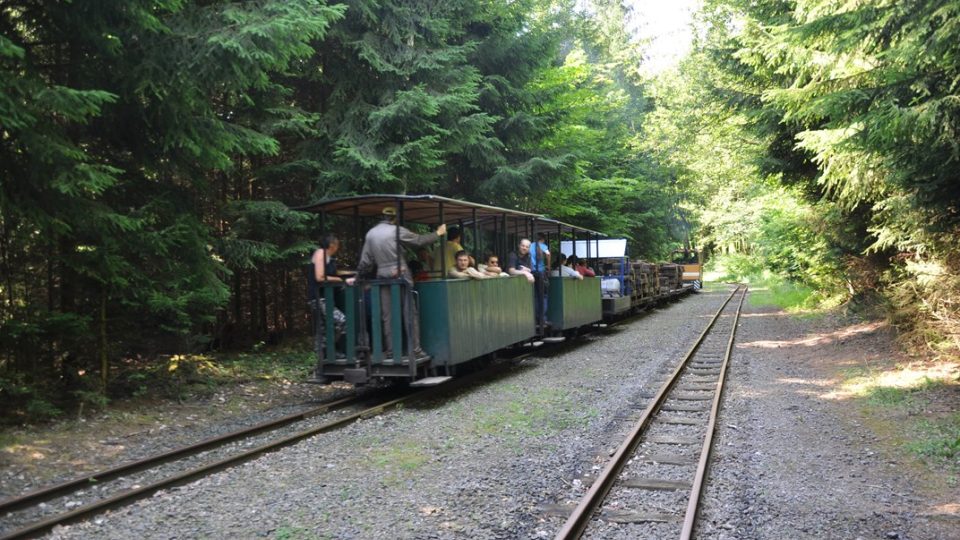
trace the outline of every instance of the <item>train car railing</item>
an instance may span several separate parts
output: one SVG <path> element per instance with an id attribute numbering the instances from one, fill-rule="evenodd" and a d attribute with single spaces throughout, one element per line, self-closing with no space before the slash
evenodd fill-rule
<path id="1" fill-rule="evenodd" d="M 318 284 L 323 302 L 324 315 L 322 329 L 315 323 L 315 332 L 324 332 L 324 345 L 318 352 L 318 366 L 351 364 L 354 369 L 365 370 L 363 376 L 345 373 L 345 378 L 358 380 L 374 374 L 378 366 L 402 366 L 406 361 L 408 369 L 402 375 L 416 378 L 419 363 L 414 348 L 412 316 L 415 312 L 416 293 L 405 279 L 367 279 L 357 281 L 352 287 L 341 283 L 329 283 Z M 335 310 L 340 305 L 346 321 L 342 324 L 343 334 L 342 347 L 338 346 L 339 338 Z M 381 322 L 384 309 L 390 310 L 390 343 L 386 343 L 384 328 Z M 409 318 L 403 307 L 404 301 L 409 303 Z M 392 356 L 388 358 L 385 354 L 387 350 L 392 350 Z M 342 302 L 337 303 L 338 296 L 342 297 Z M 387 298 L 386 306 L 382 296 Z"/>
<path id="2" fill-rule="evenodd" d="M 321 332 L 325 333 L 324 346 L 318 352 L 318 363 L 322 364 L 328 360 L 333 361 L 337 360 L 338 354 L 342 354 L 344 359 L 351 359 L 356 357 L 357 343 L 357 288 L 340 283 L 327 282 L 318 285 L 323 302 L 318 304 L 317 309 L 323 308 L 323 328 L 319 327 L 318 320 L 314 320 L 314 332 Z M 337 322 L 334 314 L 337 307 L 336 299 L 339 292 L 344 298 L 342 303 L 345 320 L 343 330 L 345 339 L 343 351 L 338 353 L 337 348 Z"/>

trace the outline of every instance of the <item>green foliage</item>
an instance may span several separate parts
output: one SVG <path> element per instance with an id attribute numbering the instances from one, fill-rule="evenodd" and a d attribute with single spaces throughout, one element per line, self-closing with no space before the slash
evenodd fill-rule
<path id="1" fill-rule="evenodd" d="M 192 346 L 229 297 L 222 257 L 217 255 L 205 211 L 220 205 L 210 190 L 210 178 L 258 156 L 276 155 L 281 145 L 263 126 L 298 124 L 296 108 L 281 101 L 289 92 L 279 78 L 315 51 L 312 46 L 344 12 L 344 6 L 330 7 L 316 0 L 268 1 L 243 4 L 216 2 L 200 4 L 178 0 L 166 2 L 110 2 L 71 4 L 6 3 L 0 17 L 0 146 L 0 266 L 3 296 L 0 312 L 1 369 L 28 374 L 33 380 L 61 377 L 66 392 L 77 391 L 76 372 L 91 370 L 102 356 L 115 357 L 119 349 L 180 350 Z"/>
<path id="2" fill-rule="evenodd" d="M 891 322 L 902 331 L 908 342 L 916 346 L 923 347 L 939 357 L 952 357 L 960 347 L 960 335 L 957 331 L 960 326 L 960 310 L 955 299 L 960 298 L 960 276 L 949 266 L 928 259 L 924 260 L 907 260 L 898 268 L 893 281 L 887 288 L 887 297 L 892 307 Z"/>
<path id="3" fill-rule="evenodd" d="M 771 306 L 788 311 L 813 307 L 814 291 L 808 287 L 789 282 L 768 279 L 756 284 L 751 283 L 750 296 L 750 305 L 755 306 Z"/>
<path id="4" fill-rule="evenodd" d="M 674 214 L 673 190 L 666 174 L 640 148 L 638 127 L 646 108 L 642 84 L 627 75 L 640 59 L 621 50 L 614 58 L 606 57 L 604 39 L 590 33 L 589 29 L 579 35 L 578 46 L 565 55 L 563 64 L 544 70 L 528 87 L 540 96 L 539 114 L 550 121 L 550 129 L 542 141 L 542 147 L 563 160 L 561 169 L 541 185 L 546 187 L 545 192 L 537 198 L 528 199 L 527 208 L 546 212 L 553 217 L 607 233 L 631 239 L 631 253 L 635 256 L 659 257 L 669 250 L 671 232 L 668 227 Z M 674 239 L 679 242 L 684 235 L 678 234 Z"/>
<path id="5" fill-rule="evenodd" d="M 658 80 L 656 94 L 659 108 L 653 112 L 647 127 L 649 138 L 644 144 L 652 151 L 657 150 L 676 176 L 677 189 L 684 199 L 680 204 L 692 228 L 699 229 L 699 240 L 725 268 L 722 279 L 755 281 L 775 277 L 782 281 L 791 281 L 820 290 L 825 297 L 843 289 L 845 274 L 835 246 L 845 241 L 847 232 L 834 208 L 827 202 L 812 203 L 801 186 L 788 186 L 786 174 L 769 175 L 764 170 L 765 145 L 771 137 L 751 127 L 748 115 L 719 102 L 711 87 L 724 79 L 722 73 L 704 62 L 703 53 L 695 53 L 674 73 L 667 73 Z"/>
<path id="6" fill-rule="evenodd" d="M 27 402 L 26 409 L 26 413 L 31 420 L 36 420 L 43 421 L 53 419 L 63 414 L 62 410 L 54 405 L 46 399 L 41 397 L 33 397 Z"/>
<path id="7" fill-rule="evenodd" d="M 11 375 L 0 375 L 0 412 L 0 424 L 9 424 L 20 423 L 26 420 L 45 421 L 61 416 L 63 412 L 61 408 L 57 406 L 49 396 L 49 388 L 39 385 L 34 385 L 27 382 L 27 378 L 23 374 L 15 373 Z"/>
<path id="8" fill-rule="evenodd" d="M 51 393 L 50 403 L 92 401 L 88 379 L 108 382 L 107 394 L 139 392 L 153 381 L 160 358 L 277 341 L 306 327 L 301 271 L 316 242 L 317 219 L 290 208 L 333 195 L 378 192 L 430 192 L 535 211 L 632 239 L 634 254 L 655 256 L 685 237 L 677 215 L 682 186 L 643 143 L 642 127 L 651 109 L 646 83 L 638 74 L 642 54 L 627 32 L 624 6 L 619 0 L 385 1 L 259 0 L 255 2 L 160 0 L 48 3 L 12 0 L 0 10 L 0 198 L 0 370 L 24 379 L 23 384 Z M 135 378 L 128 369 L 131 362 L 140 366 Z"/>
<path id="9" fill-rule="evenodd" d="M 84 406 L 95 410 L 105 408 L 109 403 L 109 398 L 103 394 L 103 392 L 98 390 L 94 391 L 84 390 L 80 390 L 73 392 L 80 406 L 82 411 Z"/>
<path id="10" fill-rule="evenodd" d="M 712 275 L 708 281 L 724 281 L 753 283 L 764 279 L 766 268 L 763 260 L 754 256 L 738 253 L 727 254 L 714 256 L 705 266 L 705 271 Z"/>
<path id="11" fill-rule="evenodd" d="M 738 0 L 708 1 L 702 15 L 705 39 L 700 50 L 717 70 L 711 75 L 710 94 L 747 118 L 752 133 L 760 138 L 760 161 L 781 175 L 781 182 L 799 187 L 809 200 L 817 201 L 816 216 L 841 234 L 822 234 L 834 260 L 843 260 L 851 270 L 879 273 L 874 268 L 891 267 L 884 280 L 895 318 L 910 335 L 940 351 L 960 345 L 950 338 L 958 327 L 954 281 L 957 274 L 960 190 L 957 186 L 955 164 L 960 155 L 956 134 L 960 125 L 958 44 L 960 4 L 953 0 L 887 1 L 848 3 L 825 0 L 746 2 Z M 881 284 L 877 279 L 860 284 L 854 273 L 847 282 L 854 295 Z M 938 286 L 928 287 L 930 280 L 910 268 L 938 267 Z M 824 253 L 802 237 L 792 236 L 801 251 Z M 822 287 L 822 274 L 810 282 Z"/>
<path id="12" fill-rule="evenodd" d="M 954 413 L 941 420 L 921 423 L 921 437 L 907 445 L 908 449 L 918 455 L 930 458 L 938 458 L 947 463 L 956 463 L 956 459 L 960 454 L 960 413 Z"/>

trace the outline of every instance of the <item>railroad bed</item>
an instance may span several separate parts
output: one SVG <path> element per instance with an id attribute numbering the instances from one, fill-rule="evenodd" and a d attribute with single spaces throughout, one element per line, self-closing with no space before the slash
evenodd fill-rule
<path id="1" fill-rule="evenodd" d="M 586 490 L 557 535 L 556 539 L 571 540 L 582 536 L 602 538 L 610 535 L 606 529 L 613 525 L 615 534 L 635 538 L 693 538 L 700 507 L 700 498 L 712 452 L 717 417 L 742 306 L 747 294 L 746 287 L 738 287 L 718 311 L 685 356 L 673 366 L 666 366 L 662 371 L 668 375 L 655 394 L 640 394 L 629 408 L 644 407 L 631 430 L 599 473 L 584 475 Z"/>
<path id="2" fill-rule="evenodd" d="M 345 429 L 309 439 L 260 458 L 67 527 L 54 529 L 51 538 L 408 538 L 553 538 L 560 532 L 573 507 L 613 454 L 672 368 L 731 289 L 690 297 L 570 346 L 524 362 L 495 379 L 431 401 L 361 421 Z M 928 540 L 957 537 L 956 485 L 936 489 L 927 478 L 915 476 L 918 464 L 864 420 L 860 407 L 865 399 L 842 395 L 842 370 L 891 367 L 896 354 L 881 324 L 830 317 L 801 319 L 752 305 L 741 320 L 730 368 L 696 538 L 719 540 L 801 538 L 876 538 Z M 637 527 L 678 528 L 677 509 L 667 504 L 677 490 L 633 501 L 638 490 L 614 491 L 610 499 L 624 512 L 589 522 L 586 538 L 612 539 L 645 537 Z M 646 460 L 635 460 L 627 470 L 650 479 L 687 481 L 673 475 L 690 467 L 664 463 L 665 453 L 677 458 L 684 447 L 652 448 L 663 463 L 648 471 Z M 668 524 L 632 523 L 640 512 L 671 514 Z M 211 424 L 211 434 L 229 430 Z M 59 447 L 45 442 L 47 453 Z M 687 436 L 678 432 L 658 436 Z"/>
<path id="3" fill-rule="evenodd" d="M 560 512 L 585 475 L 600 468 L 632 423 L 622 406 L 644 393 L 655 392 L 666 366 L 675 365 L 731 291 L 727 288 L 691 296 L 549 354 L 525 360 L 507 374 L 454 394 L 354 423 L 330 436 L 310 438 L 284 449 L 178 487 L 160 491 L 149 498 L 54 531 L 61 538 L 200 537 L 310 537 L 317 534 L 340 538 L 402 537 L 406 538 L 459 537 L 466 538 L 553 537 L 570 511 Z"/>

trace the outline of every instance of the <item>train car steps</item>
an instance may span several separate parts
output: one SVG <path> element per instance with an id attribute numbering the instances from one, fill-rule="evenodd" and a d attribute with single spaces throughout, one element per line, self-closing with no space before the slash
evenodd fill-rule
<path id="1" fill-rule="evenodd" d="M 410 383 L 409 386 L 414 388 L 429 387 L 436 386 L 440 384 L 445 383 L 453 378 L 450 376 L 433 376 L 419 379 Z"/>

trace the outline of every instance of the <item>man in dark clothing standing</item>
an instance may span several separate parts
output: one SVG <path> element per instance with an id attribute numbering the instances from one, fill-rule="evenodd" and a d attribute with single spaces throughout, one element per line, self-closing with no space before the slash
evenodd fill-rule
<path id="1" fill-rule="evenodd" d="M 382 210 L 383 221 L 370 229 L 366 235 L 357 271 L 362 275 L 370 275 L 375 270 L 377 279 L 390 279 L 401 278 L 405 281 L 404 290 L 401 294 L 403 319 L 412 325 L 410 341 L 416 356 L 422 356 L 419 338 L 419 316 L 417 308 L 412 299 L 413 278 L 403 255 L 402 245 L 419 247 L 434 243 L 447 232 L 445 224 L 441 224 L 435 233 L 420 235 L 396 224 L 397 213 L 395 207 L 389 206 Z M 381 314 L 386 359 L 393 356 L 390 299 L 390 287 L 380 286 Z"/>
<path id="2" fill-rule="evenodd" d="M 537 311 L 537 320 L 538 324 L 549 326 L 550 324 L 547 318 L 549 271 L 551 259 L 551 256 L 544 233 L 538 233 L 536 242 L 533 243 L 530 250 L 532 266 L 532 272 L 535 279 L 535 304 Z"/>
<path id="3" fill-rule="evenodd" d="M 507 272 L 511 275 L 515 276 L 522 275 L 526 277 L 529 282 L 534 283 L 534 309 L 536 324 L 540 327 L 546 324 L 545 317 L 545 298 L 544 289 L 546 282 L 544 273 L 538 278 L 538 273 L 534 270 L 535 264 L 531 252 L 531 243 L 529 239 L 524 238 L 519 241 L 517 252 L 513 252 L 509 254 L 508 259 Z"/>

